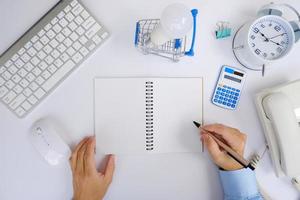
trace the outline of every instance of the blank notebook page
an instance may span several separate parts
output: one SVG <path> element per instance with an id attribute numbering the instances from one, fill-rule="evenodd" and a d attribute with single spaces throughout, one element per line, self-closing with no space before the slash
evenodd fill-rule
<path id="1" fill-rule="evenodd" d="M 193 119 L 202 123 L 202 78 L 97 78 L 95 81 L 95 127 L 97 152 L 107 154 L 129 154 L 152 153 L 191 152 L 201 152 L 201 145 L 199 131 L 193 124 Z"/>

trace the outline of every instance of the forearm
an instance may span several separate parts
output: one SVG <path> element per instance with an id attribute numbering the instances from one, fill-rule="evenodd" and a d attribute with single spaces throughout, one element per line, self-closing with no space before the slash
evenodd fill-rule
<path id="1" fill-rule="evenodd" d="M 258 189 L 255 175 L 254 171 L 251 170 L 247 168 L 248 169 L 244 169 L 232 171 L 226 171 L 220 170 L 219 172 L 224 192 L 224 199 L 227 200 L 263 200 L 263 199 Z"/>

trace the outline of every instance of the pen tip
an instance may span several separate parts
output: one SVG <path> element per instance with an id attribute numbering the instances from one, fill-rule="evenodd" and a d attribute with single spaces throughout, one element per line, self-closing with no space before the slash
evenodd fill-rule
<path id="1" fill-rule="evenodd" d="M 195 121 L 193 121 L 194 125 L 198 128 L 202 125 L 201 124 Z"/>

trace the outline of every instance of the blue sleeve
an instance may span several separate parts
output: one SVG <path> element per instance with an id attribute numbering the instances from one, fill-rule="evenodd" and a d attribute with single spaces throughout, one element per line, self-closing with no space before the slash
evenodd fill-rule
<path id="1" fill-rule="evenodd" d="M 223 187 L 224 193 L 224 200 L 263 200 L 263 199 L 258 189 L 255 175 L 254 171 L 253 171 L 248 168 L 239 170 L 231 171 L 226 171 L 220 170 L 219 175 L 220 173 L 221 182 Z"/>

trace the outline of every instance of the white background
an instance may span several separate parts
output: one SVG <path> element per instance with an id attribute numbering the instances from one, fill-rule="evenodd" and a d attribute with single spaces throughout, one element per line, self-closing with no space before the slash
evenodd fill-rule
<path id="1" fill-rule="evenodd" d="M 65 164 L 55 168 L 48 165 L 33 148 L 28 139 L 29 129 L 33 122 L 42 117 L 50 117 L 54 119 L 64 128 L 71 139 L 69 143 L 73 145 L 79 141 L 85 136 L 93 134 L 93 77 L 101 76 L 204 76 L 204 118 L 206 123 L 220 122 L 238 128 L 249 135 L 245 154 L 247 158 L 254 152 L 261 152 L 264 148 L 264 136 L 256 112 L 254 104 L 254 94 L 264 88 L 300 78 L 300 63 L 299 58 L 300 44 L 297 44 L 289 56 L 274 64 L 271 69 L 266 71 L 266 75 L 263 79 L 260 73 L 247 70 L 248 76 L 239 106 L 236 111 L 230 111 L 219 108 L 211 104 L 210 99 L 219 73 L 220 67 L 224 64 L 242 68 L 234 59 L 231 49 L 231 39 L 219 41 L 214 39 L 213 34 L 216 22 L 220 20 L 229 20 L 235 29 L 248 20 L 254 17 L 256 12 L 268 0 L 228 0 L 224 1 L 218 0 L 163 0 L 130 0 L 124 1 L 83 0 L 83 2 L 92 12 L 108 29 L 112 34 L 110 39 L 25 119 L 18 119 L 1 104 L 0 109 L 0 199 L 7 200 L 29 199 L 60 200 L 71 199 L 72 195 L 71 175 L 69 165 Z M 185 199 L 190 200 L 203 199 L 222 200 L 223 194 L 219 180 L 217 168 L 213 165 L 206 154 L 173 154 L 141 156 L 117 156 L 114 180 L 106 197 L 111 200 L 120 199 L 165 199 Z M 133 41 L 136 20 L 144 18 L 158 18 L 163 8 L 169 4 L 178 1 L 184 2 L 189 8 L 199 8 L 198 31 L 197 35 L 195 57 L 185 57 L 178 63 L 173 63 L 168 60 L 153 56 L 144 56 L 134 48 Z M 58 1 L 54 0 L 0 0 L 0 52 L 4 51 L 36 21 Z M 275 177 L 270 158 L 267 153 L 256 170 L 258 181 L 273 199 L 296 199 L 300 197 L 288 179 L 279 179 Z M 300 1 L 290 0 L 289 2 L 300 11 Z"/>

